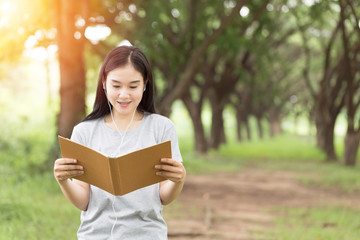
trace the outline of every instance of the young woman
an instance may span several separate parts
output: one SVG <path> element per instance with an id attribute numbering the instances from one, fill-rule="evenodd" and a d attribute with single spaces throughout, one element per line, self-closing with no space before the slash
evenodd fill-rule
<path id="1" fill-rule="evenodd" d="M 83 167 L 75 163 L 77 159 L 69 159 L 61 158 L 56 160 L 54 166 L 54 175 L 65 197 L 74 205 L 81 210 L 81 224 L 78 231 L 78 239 L 94 240 L 107 239 L 125 239 L 138 240 L 154 239 L 158 240 L 167 239 L 167 227 L 162 215 L 162 205 L 168 204 L 174 200 L 182 190 L 186 175 L 179 149 L 176 131 L 172 122 L 167 118 L 155 113 L 153 97 L 154 97 L 154 85 L 150 66 L 144 54 L 137 47 L 121 46 L 112 50 L 106 57 L 100 71 L 95 102 L 93 111 L 80 123 L 73 128 L 72 140 L 110 156 L 118 156 L 171 139 L 172 158 L 162 159 L 162 165 L 153 166 L 158 169 L 157 174 L 167 178 L 163 182 L 146 187 L 121 196 L 115 196 L 101 189 L 78 180 L 70 178 L 83 174 Z"/>

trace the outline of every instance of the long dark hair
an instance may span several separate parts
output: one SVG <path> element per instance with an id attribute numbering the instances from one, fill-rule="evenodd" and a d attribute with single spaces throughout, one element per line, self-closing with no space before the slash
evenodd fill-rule
<path id="1" fill-rule="evenodd" d="M 93 111 L 83 119 L 83 121 L 97 119 L 106 115 L 110 112 L 106 96 L 103 87 L 103 83 L 106 79 L 109 72 L 117 68 L 124 66 L 128 64 L 132 64 L 135 69 L 141 73 L 144 80 L 144 86 L 146 86 L 146 90 L 144 91 L 142 99 L 138 106 L 138 111 L 145 112 L 155 113 L 154 100 L 154 86 L 152 72 L 150 65 L 146 57 L 142 51 L 136 47 L 130 46 L 119 46 L 110 51 L 105 58 L 99 73 L 98 82 L 95 101 Z"/>

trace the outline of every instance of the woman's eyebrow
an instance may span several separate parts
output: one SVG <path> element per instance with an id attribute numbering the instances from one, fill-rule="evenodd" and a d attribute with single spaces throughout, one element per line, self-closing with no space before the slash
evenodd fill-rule
<path id="1" fill-rule="evenodd" d="M 142 81 L 140 80 L 133 80 L 135 81 L 131 81 L 130 84 L 136 83 L 140 83 Z"/>
<path id="2" fill-rule="evenodd" d="M 140 80 L 133 80 L 135 81 L 131 81 L 130 84 L 138 83 L 142 81 Z M 113 79 L 110 80 L 113 82 L 118 83 L 123 83 L 121 81 Z"/>

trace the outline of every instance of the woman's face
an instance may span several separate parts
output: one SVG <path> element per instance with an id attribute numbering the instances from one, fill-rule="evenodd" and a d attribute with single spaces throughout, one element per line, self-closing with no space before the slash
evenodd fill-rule
<path id="1" fill-rule="evenodd" d="M 107 96 L 109 101 L 113 107 L 113 114 L 121 117 L 128 116 L 132 115 L 136 109 L 140 102 L 142 98 L 144 90 L 144 80 L 141 73 L 134 68 L 132 64 L 128 64 L 126 65 L 115 69 L 109 72 L 106 79 L 106 88 Z"/>

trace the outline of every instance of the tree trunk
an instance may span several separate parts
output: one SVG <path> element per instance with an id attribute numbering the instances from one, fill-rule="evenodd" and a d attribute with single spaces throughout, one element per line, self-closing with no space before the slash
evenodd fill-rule
<path id="1" fill-rule="evenodd" d="M 85 71 L 83 55 L 84 44 L 83 35 L 79 35 L 79 39 L 74 38 L 74 34 L 81 34 L 75 26 L 75 18 L 77 14 L 76 9 L 73 2 L 69 1 L 59 1 L 59 6 L 58 35 L 59 61 L 60 67 L 60 111 L 58 115 L 58 134 L 65 137 L 70 137 L 74 126 L 84 117 L 85 111 Z"/>
<path id="2" fill-rule="evenodd" d="M 237 131 L 237 139 L 240 143 L 242 140 L 242 128 L 245 127 L 246 134 L 246 138 L 249 142 L 251 139 L 251 132 L 248 119 L 247 113 L 241 111 L 241 108 L 237 107 L 236 110 Z"/>
<path id="3" fill-rule="evenodd" d="M 211 128 L 210 147 L 214 149 L 218 149 L 221 143 L 226 143 L 224 126 L 223 115 L 223 106 L 215 96 L 211 96 L 213 97 L 210 97 L 210 101 L 212 110 L 212 121 Z"/>
<path id="4" fill-rule="evenodd" d="M 318 147 L 324 151 L 326 155 L 328 161 L 333 161 L 337 160 L 337 159 L 334 146 L 334 133 L 335 119 L 331 119 L 328 117 L 324 116 L 320 113 L 318 111 L 315 116 L 316 131 L 317 143 Z"/>
<path id="5" fill-rule="evenodd" d="M 261 118 L 256 116 L 257 123 L 258 133 L 260 139 L 263 139 L 264 135 L 263 137 L 263 128 L 261 122 Z"/>
<path id="6" fill-rule="evenodd" d="M 344 155 L 344 159 L 345 165 L 350 166 L 355 166 L 356 164 L 356 159 L 359 145 L 360 139 L 360 132 L 350 131 L 348 130 L 346 134 L 344 142 L 345 144 Z"/>
<path id="7" fill-rule="evenodd" d="M 88 6 L 86 1 L 80 1 L 75 3 L 71 1 L 65 1 L 57 0 L 57 36 L 58 54 L 60 70 L 60 111 L 57 117 L 57 126 L 58 128 L 55 141 L 49 150 L 48 157 L 48 161 L 38 170 L 43 171 L 48 171 L 53 164 L 54 159 L 58 158 L 60 154 L 59 147 L 57 140 L 57 135 L 69 138 L 71 137 L 73 127 L 83 118 L 85 111 L 85 89 L 86 85 L 85 66 L 83 58 L 84 40 L 84 29 L 82 29 L 82 35 L 79 31 L 75 26 L 75 18 L 78 14 L 77 10 L 86 10 Z M 81 34 L 81 39 L 75 39 L 74 34 Z"/>
<path id="8" fill-rule="evenodd" d="M 188 94 L 184 96 L 183 95 L 182 99 L 188 111 L 192 121 L 194 130 L 195 150 L 199 153 L 206 153 L 208 149 L 206 140 L 205 133 L 201 117 L 202 103 L 196 103 L 192 101 L 191 97 Z"/>
<path id="9" fill-rule="evenodd" d="M 273 119 L 269 121 L 270 125 L 270 137 L 272 138 L 282 133 L 281 122 L 279 119 Z"/>
<path id="10" fill-rule="evenodd" d="M 250 141 L 251 139 L 251 132 L 250 130 L 248 118 L 251 106 L 249 95 L 247 89 L 244 89 L 242 93 L 238 94 L 239 100 L 239 102 L 233 102 L 231 103 L 233 107 L 234 107 L 236 111 L 237 131 L 237 139 L 239 142 L 242 141 L 242 128 L 245 127 L 246 135 L 247 140 Z"/>
<path id="11" fill-rule="evenodd" d="M 282 133 L 281 122 L 279 114 L 275 114 L 277 115 L 272 115 L 270 118 L 269 116 L 270 133 L 270 137 L 272 138 L 276 136 L 277 135 Z"/>
<path id="12" fill-rule="evenodd" d="M 347 12 L 346 10 L 349 6 L 352 10 L 356 20 L 356 24 L 357 22 L 359 22 L 350 1 L 345 1 L 339 0 L 340 8 L 340 22 L 342 37 L 342 41 L 344 52 L 344 59 L 345 60 L 341 61 L 342 65 L 339 69 L 339 73 L 342 78 L 346 80 L 347 85 L 346 94 L 346 105 L 348 126 L 347 131 L 345 138 L 344 161 L 347 166 L 356 166 L 356 158 L 359 145 L 360 135 L 360 130 L 355 130 L 355 122 L 357 109 L 359 108 L 359 104 L 357 99 L 356 94 L 359 88 L 359 83 L 355 77 L 359 71 L 358 64 L 356 61 L 356 55 L 360 56 L 359 55 L 359 45 L 357 44 L 352 45 L 352 41 L 350 41 L 350 36 L 347 32 L 347 26 L 344 24 L 347 20 Z M 358 23 L 354 27 L 358 30 Z M 358 128 L 360 129 L 359 125 Z"/>
<path id="13" fill-rule="evenodd" d="M 222 114 L 222 110 L 218 110 L 220 111 L 215 111 L 218 113 L 213 112 L 212 117 L 211 133 L 210 144 L 211 148 L 216 149 L 218 149 L 221 143 L 226 143 L 224 127 L 224 124 Z"/>

